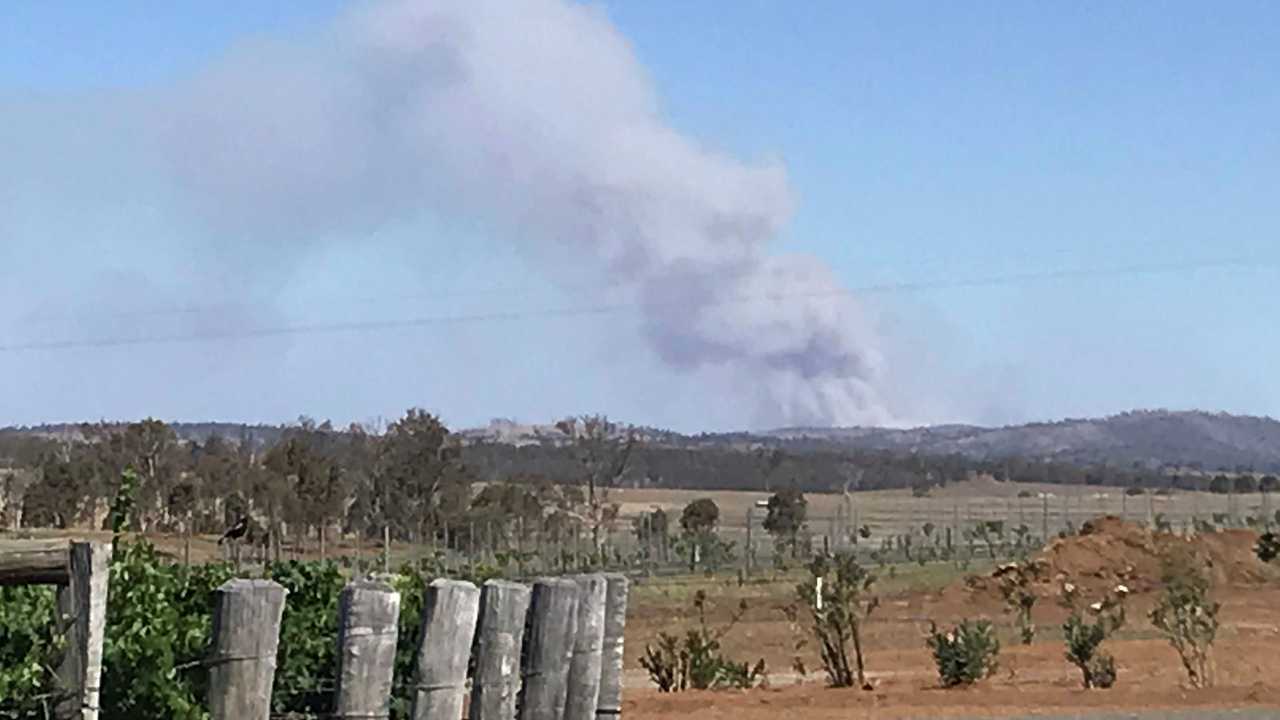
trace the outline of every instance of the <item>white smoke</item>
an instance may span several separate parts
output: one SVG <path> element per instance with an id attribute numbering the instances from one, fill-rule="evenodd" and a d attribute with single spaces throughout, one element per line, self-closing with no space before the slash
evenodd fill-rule
<path id="1" fill-rule="evenodd" d="M 290 42 L 263 40 L 238 47 L 212 68 L 166 89 L 130 95 L 117 110 L 143 165 L 162 169 L 180 212 L 200 218 L 212 242 L 231 256 L 256 247 L 266 261 L 320 242 L 357 242 L 383 226 L 424 212 L 482 218 L 526 247 L 553 249 L 557 258 L 571 257 L 641 308 L 641 333 L 653 352 L 671 368 L 723 377 L 759 402 L 758 423 L 866 424 L 891 421 L 879 389 L 883 363 L 875 334 L 863 313 L 823 264 L 810 258 L 770 255 L 768 246 L 788 222 L 793 208 L 784 169 L 776 163 L 749 164 L 705 149 L 665 124 L 652 83 L 629 45 L 600 9 L 561 0 L 394 0 L 359 6 L 316 35 Z"/>

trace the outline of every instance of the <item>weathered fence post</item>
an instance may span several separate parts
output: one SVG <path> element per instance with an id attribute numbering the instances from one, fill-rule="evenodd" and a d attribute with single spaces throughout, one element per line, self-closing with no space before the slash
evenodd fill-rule
<path id="1" fill-rule="evenodd" d="M 68 583 L 58 589 L 58 604 L 66 632 L 66 651 L 57 672 L 62 683 L 74 692 L 57 704 L 55 717 L 83 720 L 95 720 L 98 716 L 109 570 L 112 547 L 110 543 L 72 542 L 69 547 L 68 568 Z"/>
<path id="2" fill-rule="evenodd" d="M 577 626 L 578 586 L 573 580 L 549 578 L 536 581 L 532 589 L 529 625 L 525 640 L 525 655 L 522 669 L 523 685 L 519 702 L 519 720 L 562 720 L 567 699 L 568 677 Z"/>
<path id="3" fill-rule="evenodd" d="M 339 598 L 339 620 L 337 681 L 334 713 L 337 718 L 387 718 L 389 714 L 398 632 L 400 596 L 389 584 L 372 580 L 358 580 L 346 585 Z"/>
<path id="4" fill-rule="evenodd" d="M 0 540 L 0 586 L 42 584 L 57 585 L 58 631 L 64 636 L 66 648 L 57 669 L 60 684 L 66 690 L 54 700 L 54 716 L 60 720 L 96 720 L 98 713 L 109 569 L 112 547 L 110 543 L 76 542 L 62 540 Z"/>
<path id="5" fill-rule="evenodd" d="M 474 584 L 462 581 L 437 579 L 428 586 L 424 602 L 422 628 L 417 659 L 417 680 L 411 717 L 415 720 L 457 720 L 461 718 L 465 698 L 467 672 L 478 613 L 480 591 Z"/>
<path id="6" fill-rule="evenodd" d="M 477 632 L 478 642 L 469 716 L 470 720 L 512 720 L 516 715 L 521 678 L 520 667 L 524 634 L 530 602 L 530 588 L 521 584 L 491 579 L 483 586 Z"/>
<path id="7" fill-rule="evenodd" d="M 213 622 L 213 643 L 209 666 L 209 710 L 213 720 L 268 720 L 270 713 L 270 703 L 275 671 L 280 627 L 287 591 L 280 584 L 267 580 L 233 579 L 217 589 Z"/>
<path id="8" fill-rule="evenodd" d="M 624 652 L 624 640 L 629 584 L 628 578 L 621 574 L 606 574 L 605 578 L 607 582 L 601 667 L 596 718 L 615 718 L 621 715 L 622 701 L 622 679 Z"/>
<path id="9" fill-rule="evenodd" d="M 579 588 L 578 595 L 577 623 L 568 678 L 568 688 L 564 716 L 565 720 L 594 720 L 596 712 L 601 680 L 601 664 L 607 584 L 606 578 L 598 573 L 573 577 Z"/>

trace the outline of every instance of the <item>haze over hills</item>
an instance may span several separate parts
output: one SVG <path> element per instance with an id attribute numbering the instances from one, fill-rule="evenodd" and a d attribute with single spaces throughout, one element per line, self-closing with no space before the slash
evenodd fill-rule
<path id="1" fill-rule="evenodd" d="M 958 455 L 978 460 L 1009 458 L 1041 459 L 1081 465 L 1107 464 L 1127 467 L 1136 463 L 1149 468 L 1173 466 L 1209 469 L 1249 469 L 1275 471 L 1280 468 L 1280 421 L 1270 418 L 1192 411 L 1133 411 L 1105 418 L 1067 420 L 998 427 L 953 424 L 905 429 L 866 427 L 833 428 L 811 427 L 784 428 L 762 432 L 710 433 L 685 435 L 659 429 L 638 427 L 632 429 L 645 443 L 690 448 L 784 446 L 794 451 L 853 449 L 929 455 Z M 468 444 L 487 443 L 512 445 L 561 444 L 566 440 L 553 423 L 531 424 L 498 418 L 485 427 L 457 430 L 457 434 Z M 203 441 L 214 433 L 235 441 L 245 436 L 260 444 L 273 444 L 284 429 L 278 426 L 211 423 L 175 423 L 171 426 L 184 439 Z M 80 434 L 73 423 L 7 430 L 68 436 Z"/>
<path id="2" fill-rule="evenodd" d="M 1203 467 L 1207 469 L 1228 468 L 1274 469 L 1280 466 L 1280 421 L 1269 418 L 1204 412 L 1155 410 L 1130 412 L 1104 418 L 1067 420 L 998 427 L 953 424 L 904 429 L 865 427 L 837 428 L 806 427 L 784 428 L 756 433 L 713 433 L 687 436 L 650 430 L 646 432 L 656 441 L 691 446 L 730 444 L 779 443 L 797 449 L 811 447 L 912 452 L 927 455 L 960 455 L 982 461 L 1010 457 L 1046 459 L 1082 465 L 1097 464 Z M 519 444 L 539 442 L 556 434 L 553 425 L 524 425 L 497 419 L 486 428 L 463 431 L 468 440 Z"/>
<path id="3" fill-rule="evenodd" d="M 1206 468 L 1274 467 L 1280 464 L 1280 422 L 1270 418 L 1191 411 L 1158 411 L 1130 412 L 1100 419 L 1075 419 L 992 428 L 963 425 L 949 425 L 910 429 L 859 428 L 784 428 L 763 434 L 771 438 L 820 440 L 866 449 L 905 450 L 928 454 L 960 454 L 971 458 L 1032 457 L 1082 464 L 1108 463 L 1123 464 L 1202 466 Z"/>

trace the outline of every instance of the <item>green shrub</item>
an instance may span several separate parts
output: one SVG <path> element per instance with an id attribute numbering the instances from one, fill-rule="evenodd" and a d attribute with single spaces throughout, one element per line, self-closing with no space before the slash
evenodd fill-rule
<path id="1" fill-rule="evenodd" d="M 647 643 L 644 656 L 640 660 L 641 666 L 648 672 L 650 679 L 658 688 L 660 692 L 666 693 L 682 691 L 688 688 L 688 654 L 681 645 L 681 639 L 661 631 L 656 640 L 656 647 Z"/>
<path id="2" fill-rule="evenodd" d="M 1024 563 L 1010 563 L 1000 566 L 994 574 L 1000 585 L 1000 589 L 1005 602 L 1006 612 L 1014 614 L 1019 635 L 1024 645 L 1030 645 L 1034 640 L 1036 628 L 1031 615 L 1038 598 L 1034 591 L 1034 583 L 1042 578 L 1044 574 L 1043 566 L 1037 563 L 1028 562 Z"/>
<path id="3" fill-rule="evenodd" d="M 1124 585 L 1117 586 L 1107 598 L 1088 606 L 1087 610 L 1081 610 L 1081 600 L 1076 587 L 1068 582 L 1063 587 L 1061 602 L 1071 612 L 1063 627 L 1064 639 L 1067 649 L 1065 658 L 1082 671 L 1084 688 L 1108 688 L 1114 685 L 1117 675 L 1113 658 L 1101 649 L 1102 643 L 1125 624 L 1125 601 L 1128 591 Z M 1092 615 L 1093 619 L 1089 620 L 1086 615 Z"/>
<path id="4" fill-rule="evenodd" d="M 206 670 L 203 663 L 211 631 L 214 590 L 234 574 L 227 564 L 192 566 L 170 565 L 151 544 L 142 539 L 116 543 L 111 564 L 104 648 L 100 719 L 105 720 L 202 720 L 208 716 L 204 708 Z"/>
<path id="5" fill-rule="evenodd" d="M 390 581 L 395 590 L 399 592 L 401 601 L 398 628 L 398 638 L 394 668 L 394 676 L 397 680 L 393 688 L 391 707 L 391 718 L 409 718 L 414 695 L 413 683 L 407 680 L 412 679 L 416 663 L 417 645 L 421 631 L 422 612 L 424 607 L 426 586 L 434 573 L 424 571 L 421 566 L 405 565 Z M 443 561 L 437 558 L 426 562 L 430 568 L 442 567 Z"/>
<path id="6" fill-rule="evenodd" d="M 762 658 L 755 665 L 734 661 L 723 656 L 721 642 L 724 637 L 737 623 L 748 608 L 744 600 L 729 623 L 718 629 L 712 629 L 706 621 L 707 599 L 704 591 L 698 591 L 694 599 L 694 606 L 698 616 L 698 626 L 687 631 L 683 638 L 660 631 L 655 645 L 647 645 L 640 663 L 661 692 L 676 692 L 692 689 L 700 690 L 734 688 L 744 689 L 753 687 L 761 681 L 767 672 Z"/>
<path id="7" fill-rule="evenodd" d="M 336 671 L 337 606 L 339 597 L 346 580 L 336 564 L 328 561 L 312 562 L 289 561 L 270 565 L 270 577 L 289 591 L 282 619 L 277 660 L 278 664 L 272 696 L 273 713 L 307 716 L 325 716 L 331 712 Z"/>
<path id="8" fill-rule="evenodd" d="M 862 623 L 878 605 L 878 599 L 870 593 L 876 577 L 858 564 L 852 553 L 842 553 L 832 556 L 818 556 L 809 565 L 811 579 L 797 585 L 797 595 L 808 616 L 810 631 L 818 643 L 820 655 L 831 686 L 850 687 L 856 684 L 865 689 L 870 689 L 865 676 L 865 664 L 861 634 Z M 792 605 L 787 612 L 798 625 L 799 610 Z"/>
<path id="9" fill-rule="evenodd" d="M 1164 590 L 1157 604 L 1149 614 L 1152 623 L 1177 651 L 1192 686 L 1199 688 L 1213 686 L 1213 670 L 1210 652 L 1219 626 L 1218 619 L 1220 604 L 1209 599 L 1209 580 L 1196 566 L 1194 558 L 1187 553 L 1173 553 L 1162 558 L 1162 576 Z"/>
<path id="10" fill-rule="evenodd" d="M 1255 553 L 1260 560 L 1265 563 L 1270 563 L 1278 556 L 1280 556 L 1280 535 L 1275 532 L 1267 532 L 1261 536 L 1255 548 Z"/>
<path id="11" fill-rule="evenodd" d="M 933 655 L 942 685 L 948 687 L 972 684 L 994 673 L 998 666 L 997 660 L 1000 646 L 990 622 L 965 620 L 944 634 L 932 623 L 926 643 Z"/>
<path id="12" fill-rule="evenodd" d="M 55 668 L 62 655 L 63 639 L 57 628 L 56 594 L 52 586 L 26 586 L 0 587 L 0 698 L 0 717 L 44 717 L 59 698 Z"/>

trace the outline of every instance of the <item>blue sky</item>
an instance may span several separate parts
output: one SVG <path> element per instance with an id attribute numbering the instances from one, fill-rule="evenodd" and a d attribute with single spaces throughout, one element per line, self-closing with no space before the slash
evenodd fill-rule
<path id="1" fill-rule="evenodd" d="M 608 2 L 603 9 L 652 81 L 665 121 L 703 146 L 747 163 L 782 162 L 796 208 L 771 248 L 820 258 L 849 289 L 906 283 L 922 287 L 864 294 L 883 335 L 886 392 L 905 396 L 900 421 L 1012 422 L 1171 406 L 1280 416 L 1276 311 L 1280 302 L 1280 10 L 1272 3 L 714 3 Z M 5 347 L 50 341 L 156 337 L 239 329 L 476 315 L 580 306 L 592 269 L 547 272 L 547 256 L 510 242 L 477 211 L 412 213 L 367 226 L 337 227 L 303 247 L 223 240 L 228 230 L 192 220 L 156 167 L 167 162 L 112 110 L 181 88 L 246 47 L 303 40 L 317 52 L 343 3 L 313 1 L 288 3 L 25 3 L 9 8 L 0 32 L 0 159 L 16 170 L 0 195 L 0 298 L 17 311 L 1 327 Z M 456 321 L 413 328 L 100 347 L 0 350 L 0 424 L 153 415 L 174 419 L 287 420 L 300 414 L 358 421 L 421 405 L 462 426 L 505 415 L 532 421 L 584 411 L 689 430 L 759 425 L 736 398 L 733 380 L 674 371 L 639 341 L 628 317 Z M 984 283 L 984 279 L 1065 272 L 1082 275 Z M 1112 272 L 1123 267 L 1171 266 L 1177 271 Z"/>

